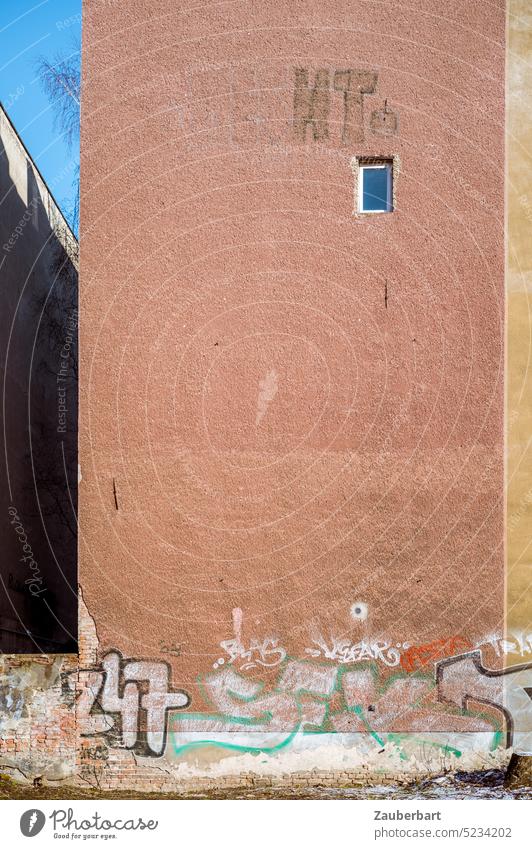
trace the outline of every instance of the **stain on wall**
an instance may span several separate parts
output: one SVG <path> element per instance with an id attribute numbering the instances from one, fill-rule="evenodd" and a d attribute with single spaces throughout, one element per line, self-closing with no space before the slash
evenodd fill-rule
<path id="1" fill-rule="evenodd" d="M 351 69 L 330 71 L 326 69 L 320 69 L 315 72 L 313 84 L 309 83 L 309 70 L 302 68 L 295 69 L 293 126 L 296 139 L 301 142 L 306 142 L 307 130 L 311 131 L 311 137 L 316 141 L 323 141 L 330 138 L 329 121 L 331 109 L 331 82 L 333 91 L 339 93 L 342 101 L 343 117 L 341 128 L 341 137 L 344 145 L 363 144 L 365 127 L 364 114 L 364 95 L 375 93 L 378 80 L 378 72 Z M 370 127 L 373 132 L 392 134 L 397 130 L 398 123 L 396 114 L 386 106 L 383 111 L 375 110 L 371 116 Z"/>

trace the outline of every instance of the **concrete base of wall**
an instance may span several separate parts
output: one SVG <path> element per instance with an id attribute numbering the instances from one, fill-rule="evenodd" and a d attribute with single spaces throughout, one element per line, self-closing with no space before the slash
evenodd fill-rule
<path id="1" fill-rule="evenodd" d="M 366 740 L 351 740 L 345 748 L 335 740 L 313 749 L 304 749 L 304 740 L 300 741 L 300 751 L 269 756 L 240 754 L 220 761 L 210 760 L 208 751 L 204 751 L 203 763 L 194 765 L 174 762 L 167 757 L 156 759 L 141 758 L 120 750 L 108 750 L 98 765 L 84 761 L 77 779 L 81 777 L 84 783 L 101 790 L 128 789 L 147 790 L 165 793 L 190 792 L 223 788 L 248 788 L 269 787 L 273 788 L 374 786 L 385 783 L 408 784 L 414 781 L 459 771 L 478 771 L 492 769 L 505 769 L 512 751 L 501 748 L 493 751 L 479 748 L 458 755 L 440 752 L 436 757 L 431 753 L 432 746 L 429 740 L 420 740 L 413 735 L 405 735 L 405 741 L 410 747 L 410 757 L 401 756 L 387 744 L 384 749 L 369 755 Z"/>
<path id="2" fill-rule="evenodd" d="M 419 771 L 374 773 L 369 769 L 347 770 L 340 771 L 315 769 L 310 771 L 295 772 L 272 776 L 253 772 L 211 777 L 207 776 L 178 781 L 173 778 L 142 771 L 124 776 L 123 772 L 110 774 L 93 783 L 82 780 L 78 774 L 67 780 L 52 782 L 39 782 L 37 786 L 45 792 L 42 798 L 46 798 L 46 788 L 53 789 L 53 798 L 61 798 L 62 788 L 66 798 L 76 798 L 76 790 L 82 799 L 88 794 L 105 797 L 107 793 L 112 796 L 117 793 L 139 795 L 151 794 L 189 797 L 206 794 L 222 794 L 226 791 L 271 791 L 272 796 L 281 795 L 289 791 L 317 791 L 324 789 L 346 790 L 392 786 L 401 788 L 425 786 L 427 781 L 440 779 L 447 783 L 452 782 L 453 771 L 448 773 Z M 19 773 L 8 769 L 5 774 L 14 780 L 15 785 L 34 789 L 33 783 L 21 777 Z"/>

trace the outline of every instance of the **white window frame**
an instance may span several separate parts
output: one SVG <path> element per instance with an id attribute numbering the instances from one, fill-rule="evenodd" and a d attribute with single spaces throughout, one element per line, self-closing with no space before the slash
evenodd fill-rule
<path id="1" fill-rule="evenodd" d="M 393 163 L 388 161 L 380 161 L 382 162 L 363 163 L 359 163 L 358 186 L 358 214 L 385 214 L 393 211 Z M 386 209 L 374 210 L 368 210 L 363 208 L 364 188 L 364 176 L 363 172 L 366 170 L 386 169 L 387 173 L 387 186 Z"/>

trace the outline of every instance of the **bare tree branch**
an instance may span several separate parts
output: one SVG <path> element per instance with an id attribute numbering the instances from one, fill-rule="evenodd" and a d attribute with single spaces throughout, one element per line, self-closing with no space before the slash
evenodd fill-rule
<path id="1" fill-rule="evenodd" d="M 81 83 L 80 52 L 79 45 L 73 45 L 73 50 L 67 55 L 58 53 L 52 61 L 45 56 L 41 56 L 37 62 L 36 69 L 41 81 L 42 86 L 50 101 L 54 110 L 56 128 L 62 132 L 68 145 L 71 146 L 75 138 L 79 136 L 80 116 L 80 99 Z"/>
<path id="2" fill-rule="evenodd" d="M 36 70 L 40 78 L 41 84 L 52 106 L 54 113 L 54 126 L 64 137 L 66 144 L 70 148 L 79 137 L 80 121 L 81 78 L 80 58 L 81 54 L 79 42 L 73 41 L 71 51 L 67 54 L 56 54 L 53 61 L 44 56 L 40 57 L 36 64 Z M 79 165 L 73 181 L 74 191 L 74 201 L 66 212 L 73 231 L 77 233 L 79 221 Z"/>

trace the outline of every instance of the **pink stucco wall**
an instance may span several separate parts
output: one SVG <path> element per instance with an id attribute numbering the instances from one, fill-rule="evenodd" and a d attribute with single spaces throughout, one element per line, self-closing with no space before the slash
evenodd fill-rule
<path id="1" fill-rule="evenodd" d="M 123 4 L 89 0 L 84 5 L 84 89 L 82 149 L 80 581 L 102 649 L 169 661 L 175 686 L 183 687 L 202 709 L 195 678 L 231 661 L 231 647 L 241 668 L 243 646 L 263 678 L 277 648 L 291 657 L 323 656 L 334 640 L 398 650 L 456 637 L 473 648 L 503 629 L 503 282 L 504 3 L 413 0 L 407 6 L 346 0 L 205 3 L 137 0 Z M 353 156 L 396 157 L 395 209 L 392 214 L 355 217 Z M 321 139 L 293 121 L 306 106 L 294 93 L 296 69 L 304 68 L 312 87 L 317 71 L 327 71 L 330 91 L 318 100 Z M 346 69 L 376 73 L 375 92 L 348 99 L 349 121 L 345 127 L 345 76 Z"/>

